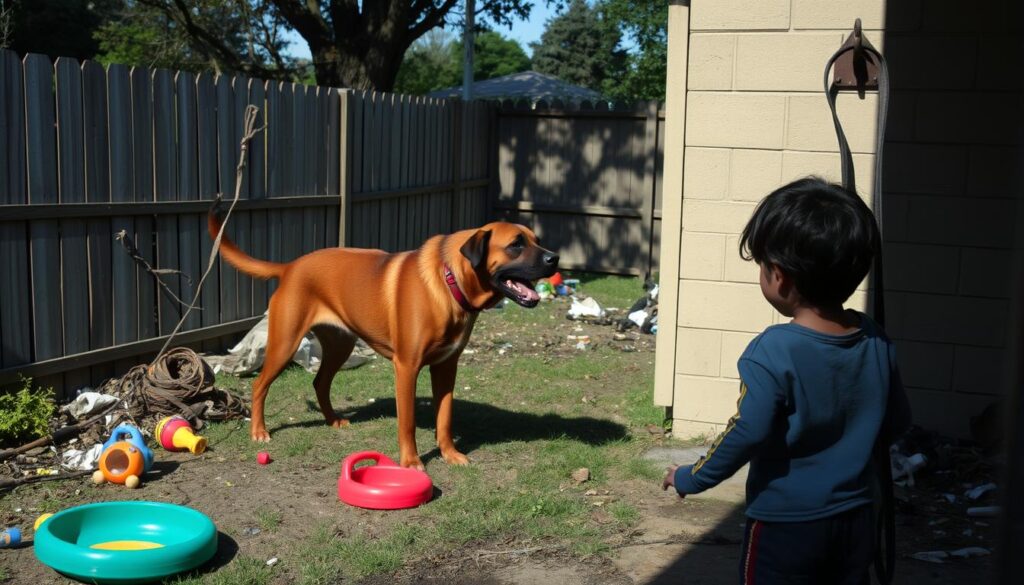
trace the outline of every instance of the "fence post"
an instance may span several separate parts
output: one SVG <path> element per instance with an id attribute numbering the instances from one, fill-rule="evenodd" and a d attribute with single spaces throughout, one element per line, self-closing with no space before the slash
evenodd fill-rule
<path id="1" fill-rule="evenodd" d="M 640 271 L 646 279 L 651 278 L 654 234 L 654 207 L 656 199 L 656 182 L 658 129 L 658 101 L 650 101 L 646 103 L 645 114 L 645 136 L 644 143 L 645 153 L 642 208 L 642 220 L 641 234 L 645 248 L 640 260 L 641 264 Z"/>
<path id="2" fill-rule="evenodd" d="M 460 210 L 462 202 L 462 191 L 463 173 L 462 164 L 463 125 L 462 120 L 464 103 L 458 99 L 452 99 L 452 153 L 451 157 L 452 167 L 451 181 L 453 186 L 451 198 L 450 221 L 448 232 L 454 232 L 459 224 Z"/>
<path id="3" fill-rule="evenodd" d="M 341 248 L 349 245 L 347 223 L 350 216 L 349 210 L 351 203 L 350 145 L 351 137 L 349 118 L 351 91 L 345 89 L 340 91 L 339 139 L 339 184 L 340 202 L 338 243 Z"/>
<path id="4" fill-rule="evenodd" d="M 489 146 L 487 175 L 490 180 L 486 210 L 486 218 L 488 222 L 497 220 L 497 205 L 501 190 L 499 165 L 500 157 L 500 117 L 503 102 L 499 101 L 488 102 L 489 114 L 488 113 L 489 128 L 487 142 Z"/>

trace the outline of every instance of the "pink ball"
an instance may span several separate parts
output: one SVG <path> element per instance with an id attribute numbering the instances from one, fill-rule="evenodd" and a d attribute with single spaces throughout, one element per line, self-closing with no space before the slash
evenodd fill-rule
<path id="1" fill-rule="evenodd" d="M 267 465 L 271 460 L 269 453 L 264 451 L 262 451 L 257 454 L 257 462 L 261 465 Z"/>

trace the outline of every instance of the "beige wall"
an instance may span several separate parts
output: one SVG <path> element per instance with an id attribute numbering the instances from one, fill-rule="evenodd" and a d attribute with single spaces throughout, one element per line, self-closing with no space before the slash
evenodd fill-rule
<path id="1" fill-rule="evenodd" d="M 967 430 L 964 412 L 977 413 L 990 399 L 1001 364 L 1009 281 L 998 274 L 1008 266 L 1015 200 L 1008 183 L 993 179 L 991 168 L 1000 161 L 1010 165 L 1008 139 L 995 130 L 980 130 L 970 123 L 945 120 L 940 112 L 949 111 L 984 124 L 1012 107 L 1005 87 L 967 95 L 980 84 L 998 85 L 981 53 L 1006 44 L 1006 38 L 988 39 L 987 29 L 1004 23 L 990 16 L 972 19 L 974 30 L 957 34 L 979 57 L 959 62 L 970 82 L 945 92 L 949 72 L 917 63 L 936 53 L 936 33 L 958 27 L 963 20 L 940 17 L 939 9 L 964 13 L 962 2 L 902 3 L 889 9 L 882 0 L 692 0 L 689 14 L 686 89 L 682 108 L 668 108 L 668 126 L 685 111 L 678 249 L 663 248 L 662 274 L 678 283 L 678 294 L 661 302 L 675 305 L 677 328 L 660 330 L 656 402 L 673 407 L 674 434 L 684 437 L 717 432 L 733 411 L 738 388 L 736 361 L 746 344 L 759 332 L 781 318 L 760 296 L 756 266 L 738 258 L 738 235 L 760 198 L 781 184 L 811 173 L 840 181 L 835 133 L 822 89 L 823 67 L 860 16 L 871 42 L 890 57 L 896 88 L 887 136 L 886 179 L 887 298 L 890 331 L 897 340 L 901 363 L 920 423 L 960 435 Z M 840 95 L 839 114 L 852 146 L 861 196 L 871 201 L 877 96 Z M 867 296 L 863 284 L 850 303 L 862 309 Z M 668 165 L 673 164 L 666 141 L 666 209 L 669 200 Z M 984 181 L 1000 183 L 986 193 Z M 666 215 L 663 234 L 671 229 Z"/>

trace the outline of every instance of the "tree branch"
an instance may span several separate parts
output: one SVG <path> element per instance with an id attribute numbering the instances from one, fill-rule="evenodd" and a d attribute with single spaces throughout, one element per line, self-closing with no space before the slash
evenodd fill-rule
<path id="1" fill-rule="evenodd" d="M 413 25 L 408 31 L 406 36 L 407 42 L 409 45 L 418 38 L 430 30 L 438 26 L 444 18 L 458 2 L 458 0 L 446 0 L 441 6 L 428 11 L 421 21 Z"/>
<path id="2" fill-rule="evenodd" d="M 307 0 L 304 6 L 299 0 L 272 0 L 285 18 L 309 44 L 312 53 L 324 47 L 332 44 L 333 34 L 323 19 L 316 0 Z"/>

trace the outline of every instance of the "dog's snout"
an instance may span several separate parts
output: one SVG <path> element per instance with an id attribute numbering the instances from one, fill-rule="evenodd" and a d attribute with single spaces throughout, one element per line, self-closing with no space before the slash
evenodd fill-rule
<path id="1" fill-rule="evenodd" d="M 543 256 L 543 261 L 546 265 L 553 266 L 557 266 L 559 258 L 558 254 L 551 252 L 546 252 Z"/>

